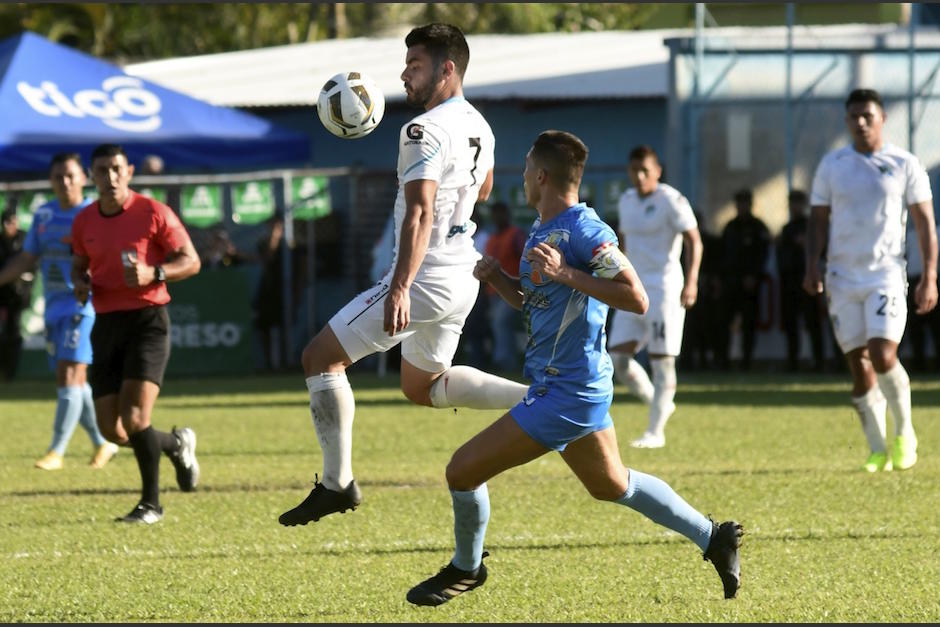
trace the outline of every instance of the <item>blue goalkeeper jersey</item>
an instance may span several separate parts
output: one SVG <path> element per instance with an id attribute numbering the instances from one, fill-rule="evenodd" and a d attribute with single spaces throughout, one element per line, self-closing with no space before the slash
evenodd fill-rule
<path id="1" fill-rule="evenodd" d="M 520 277 L 523 294 L 523 316 L 527 337 L 524 374 L 534 384 L 547 384 L 563 386 L 582 396 L 593 397 L 612 393 L 612 364 L 606 349 L 606 323 L 610 306 L 577 290 L 544 278 L 526 261 L 528 250 L 544 241 L 558 248 L 569 266 L 591 274 L 600 272 L 609 277 L 620 270 L 609 268 L 610 250 L 619 251 L 617 237 L 613 229 L 599 218 L 594 209 L 580 202 L 543 225 L 537 218 L 527 240 L 520 264 Z"/>
<path id="2" fill-rule="evenodd" d="M 85 198 L 79 205 L 67 210 L 62 210 L 57 199 L 47 202 L 37 209 L 24 243 L 24 250 L 33 255 L 39 257 L 45 300 L 45 318 L 47 322 L 78 313 L 91 316 L 95 313 L 90 299 L 83 306 L 75 300 L 71 276 L 71 227 L 75 216 L 91 203 L 91 199 Z"/>

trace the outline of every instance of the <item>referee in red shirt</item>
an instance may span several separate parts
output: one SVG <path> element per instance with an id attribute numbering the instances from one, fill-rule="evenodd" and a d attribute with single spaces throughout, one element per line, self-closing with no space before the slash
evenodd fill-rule
<path id="1" fill-rule="evenodd" d="M 128 188 L 134 169 L 120 145 L 102 144 L 91 153 L 91 173 L 100 197 L 76 216 L 72 226 L 72 274 L 76 297 L 83 303 L 90 295 L 97 316 L 91 334 L 93 357 L 89 375 L 99 428 L 108 441 L 132 446 L 143 482 L 141 500 L 128 515 L 116 519 L 122 522 L 151 524 L 160 521 L 164 513 L 159 501 L 159 468 L 162 451 L 173 463 L 179 488 L 186 493 L 195 489 L 199 479 L 199 466 L 195 456 L 196 434 L 190 427 L 163 433 L 151 426 L 151 413 L 162 383 L 170 351 L 169 317 L 165 306 L 171 299 L 165 282 L 178 281 L 194 275 L 200 270 L 200 259 L 183 224 L 169 207 Z"/>

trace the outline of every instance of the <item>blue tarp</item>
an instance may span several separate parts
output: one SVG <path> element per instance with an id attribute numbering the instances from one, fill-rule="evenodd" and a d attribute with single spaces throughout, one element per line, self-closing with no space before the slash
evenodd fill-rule
<path id="1" fill-rule="evenodd" d="M 0 41 L 0 172 L 46 172 L 51 155 L 64 150 L 79 152 L 87 162 L 94 147 L 102 143 L 118 143 L 123 145 L 131 163 L 138 163 L 147 153 L 162 156 L 168 170 L 206 172 L 239 169 L 304 166 L 310 159 L 310 137 L 239 110 L 215 106 L 124 73 L 119 67 L 65 46 L 59 45 L 29 31 Z"/>

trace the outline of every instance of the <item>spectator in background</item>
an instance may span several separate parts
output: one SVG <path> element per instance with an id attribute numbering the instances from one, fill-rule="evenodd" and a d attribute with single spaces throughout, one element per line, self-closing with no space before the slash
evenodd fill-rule
<path id="1" fill-rule="evenodd" d="M 0 376 L 7 380 L 14 379 L 17 368 L 23 340 L 21 330 L 21 317 L 23 310 L 29 307 L 31 283 L 22 277 L 20 271 L 4 283 L 0 283 Z M 2 212 L 2 231 L 0 231 L 0 267 L 20 255 L 24 244 L 26 233 L 19 229 L 19 223 L 15 210 L 9 209 Z"/>
<path id="2" fill-rule="evenodd" d="M 258 241 L 257 250 L 262 266 L 262 271 L 252 304 L 254 318 L 253 325 L 259 336 L 265 369 L 275 369 L 281 366 L 281 350 L 284 330 L 283 323 L 284 306 L 283 295 L 283 272 L 281 247 L 284 241 L 284 216 L 278 213 L 271 217 L 267 223 L 268 230 Z"/>
<path id="3" fill-rule="evenodd" d="M 484 288 L 479 290 L 475 304 L 467 318 L 461 338 L 460 347 L 464 360 L 468 366 L 485 370 L 490 367 L 493 350 L 493 339 L 490 322 L 490 299 L 488 290 Z M 477 226 L 473 238 L 474 247 L 481 255 L 485 254 L 487 243 L 492 233 L 492 226 L 486 217 L 487 209 L 484 203 L 477 202 L 471 215 L 471 221 Z"/>
<path id="4" fill-rule="evenodd" d="M 796 373 L 799 369 L 800 341 L 800 322 L 801 318 L 810 338 L 815 372 L 824 371 L 823 326 L 825 320 L 822 313 L 824 305 L 821 295 L 808 295 L 801 285 L 805 274 L 806 234 L 809 207 L 807 194 L 801 190 L 795 189 L 790 191 L 788 198 L 789 220 L 782 229 L 775 247 L 780 286 L 781 321 L 786 336 L 787 370 Z"/>
<path id="5" fill-rule="evenodd" d="M 86 431 L 96 450 L 90 464 L 94 468 L 101 468 L 118 452 L 117 445 L 107 441 L 98 428 L 92 390 L 87 379 L 88 366 L 92 361 L 91 332 L 96 315 L 91 301 L 78 302 L 74 294 L 74 285 L 70 279 L 71 261 L 71 226 L 76 216 L 93 201 L 82 192 L 87 178 L 78 153 L 63 152 L 53 156 L 50 162 L 49 179 L 56 198 L 38 207 L 21 252 L 0 270 L 0 285 L 8 284 L 24 273 L 40 267 L 42 274 L 45 332 L 50 367 L 55 373 L 57 400 L 54 414 L 53 435 L 46 453 L 34 465 L 44 471 L 63 469 L 66 450 L 78 423 Z"/>
<path id="6" fill-rule="evenodd" d="M 492 362 L 497 369 L 505 371 L 518 370 L 522 364 L 517 335 L 523 330 L 520 312 L 507 303 L 504 299 L 498 297 L 493 287 L 488 284 L 484 287 L 488 298 L 490 327 L 492 335 Z M 490 220 L 492 224 L 492 231 L 486 242 L 484 254 L 493 257 L 498 260 L 503 271 L 513 277 L 517 277 L 519 272 L 519 263 L 526 239 L 525 231 L 513 223 L 510 208 L 505 202 L 497 201 L 490 206 Z"/>
<path id="7" fill-rule="evenodd" d="M 239 251 L 224 226 L 218 225 L 210 231 L 206 248 L 199 253 L 203 266 L 207 268 L 214 268 L 234 266 L 251 260 L 250 256 Z"/>
<path id="8" fill-rule="evenodd" d="M 934 368 L 940 367 L 940 308 L 936 308 L 925 314 L 916 312 L 917 308 L 915 300 L 916 291 L 909 288 L 918 284 L 923 273 L 923 266 L 918 244 L 918 240 L 913 220 L 909 219 L 907 225 L 907 230 L 905 242 L 905 254 L 908 285 L 907 296 L 908 309 L 907 316 L 907 332 L 904 337 L 904 341 L 910 345 L 912 356 L 912 370 L 923 372 L 929 369 L 926 357 L 927 341 L 927 334 L 929 333 L 934 351 L 935 363 Z"/>
<path id="9" fill-rule="evenodd" d="M 681 352 L 679 362 L 681 368 L 691 370 L 707 370 L 711 367 L 712 361 L 719 352 L 717 339 L 721 337 L 721 281 L 720 262 L 721 246 L 720 237 L 703 228 L 702 216 L 699 211 L 693 210 L 699 229 L 703 249 L 698 281 L 698 299 L 687 311 Z M 684 247 L 683 258 L 687 258 L 688 252 Z"/>
<path id="10" fill-rule="evenodd" d="M 144 175 L 159 175 L 164 173 L 164 161 L 159 155 L 151 154 L 144 157 L 141 163 L 141 166 L 139 174 Z"/>
<path id="11" fill-rule="evenodd" d="M 742 371 L 750 370 L 754 348 L 759 307 L 760 288 L 770 251 L 771 236 L 766 224 L 752 213 L 753 195 L 751 189 L 741 189 L 733 195 L 737 214 L 724 228 L 721 237 L 723 315 L 721 329 L 721 345 L 717 361 L 720 369 L 728 369 L 730 365 L 729 357 L 732 325 L 737 314 L 741 315 L 742 357 L 740 365 Z"/>

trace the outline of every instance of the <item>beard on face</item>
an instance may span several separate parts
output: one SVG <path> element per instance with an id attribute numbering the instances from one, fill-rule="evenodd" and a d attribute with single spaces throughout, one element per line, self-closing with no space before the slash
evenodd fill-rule
<path id="1" fill-rule="evenodd" d="M 420 108 L 424 108 L 431 99 L 434 92 L 434 87 L 441 79 L 441 68 L 435 68 L 431 79 L 428 83 L 421 87 L 417 87 L 412 84 L 412 91 L 406 95 L 406 101 L 408 105 Z"/>

